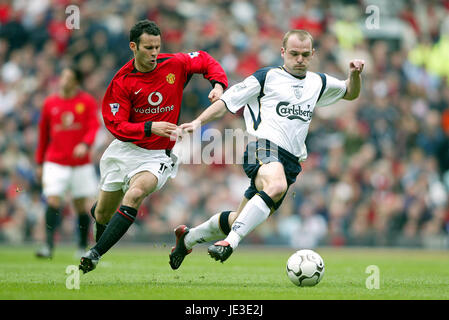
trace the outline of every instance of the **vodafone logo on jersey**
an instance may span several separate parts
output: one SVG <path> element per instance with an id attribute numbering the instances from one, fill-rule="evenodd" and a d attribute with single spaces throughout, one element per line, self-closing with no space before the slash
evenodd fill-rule
<path id="1" fill-rule="evenodd" d="M 134 110 L 136 113 L 147 114 L 154 114 L 172 111 L 174 109 L 174 105 L 172 105 L 170 106 L 162 107 L 158 106 L 155 108 L 145 108 L 147 109 L 139 108 L 134 108 Z"/>
<path id="2" fill-rule="evenodd" d="M 162 102 L 163 98 L 161 93 L 157 92 L 153 92 L 149 94 L 148 99 L 149 104 L 153 106 L 157 106 L 158 105 Z"/>
<path id="3" fill-rule="evenodd" d="M 163 97 L 161 93 L 156 91 L 157 92 L 153 92 L 148 95 L 148 103 L 149 103 L 151 107 L 145 108 L 134 108 L 135 113 L 148 114 L 154 114 L 172 111 L 174 109 L 174 105 L 162 107 L 159 105 L 163 102 Z"/>

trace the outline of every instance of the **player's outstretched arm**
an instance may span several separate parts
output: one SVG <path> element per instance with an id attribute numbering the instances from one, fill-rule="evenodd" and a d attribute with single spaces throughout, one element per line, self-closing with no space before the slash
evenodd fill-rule
<path id="1" fill-rule="evenodd" d="M 181 124 L 180 128 L 186 132 L 192 132 L 203 124 L 213 121 L 222 117 L 227 111 L 225 103 L 221 100 L 217 100 L 202 113 L 196 119 L 189 123 Z"/>
<path id="2" fill-rule="evenodd" d="M 365 64 L 364 60 L 355 59 L 355 60 L 350 61 L 349 66 L 349 76 L 346 81 L 346 85 L 347 89 L 346 93 L 343 97 L 343 99 L 350 100 L 354 100 L 359 96 L 361 88 L 361 73 Z"/>

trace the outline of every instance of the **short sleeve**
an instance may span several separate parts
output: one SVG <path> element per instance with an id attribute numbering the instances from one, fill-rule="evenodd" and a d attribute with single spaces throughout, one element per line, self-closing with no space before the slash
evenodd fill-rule
<path id="1" fill-rule="evenodd" d="M 346 84 L 344 80 L 340 80 L 334 77 L 330 76 L 326 74 L 319 74 L 322 80 L 324 87 L 319 97 L 316 106 L 326 106 L 334 103 L 341 99 L 345 95 L 346 91 Z"/>
<path id="2" fill-rule="evenodd" d="M 261 91 L 261 83 L 252 75 L 243 80 L 243 81 L 232 86 L 221 96 L 221 100 L 225 102 L 227 108 L 230 112 L 235 113 L 244 106 L 251 100 L 259 95 Z"/>

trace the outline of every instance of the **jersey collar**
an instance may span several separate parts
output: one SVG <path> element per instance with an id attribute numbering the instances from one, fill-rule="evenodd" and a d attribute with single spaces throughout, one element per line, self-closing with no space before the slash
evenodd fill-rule
<path id="1" fill-rule="evenodd" d="M 133 70 L 132 69 L 131 73 L 137 73 L 148 74 L 156 70 L 159 64 L 158 58 L 156 61 L 156 67 L 150 71 L 144 72 L 137 70 L 135 66 L 135 60 L 134 58 L 132 62 Z"/>
<path id="2" fill-rule="evenodd" d="M 292 76 L 296 78 L 301 80 L 305 79 L 306 75 L 302 76 L 298 76 L 294 75 L 286 70 L 282 65 L 281 68 L 283 70 Z"/>

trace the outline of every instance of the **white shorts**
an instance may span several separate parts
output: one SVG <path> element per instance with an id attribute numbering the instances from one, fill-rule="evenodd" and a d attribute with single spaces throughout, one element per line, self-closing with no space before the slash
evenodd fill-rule
<path id="1" fill-rule="evenodd" d="M 46 197 L 51 196 L 57 196 L 62 197 L 68 190 L 74 199 L 86 197 L 91 197 L 95 196 L 98 190 L 98 181 L 93 163 L 79 166 L 72 166 L 62 165 L 51 162 L 44 162 L 43 167 L 42 179 L 43 187 L 43 193 Z"/>
<path id="2" fill-rule="evenodd" d="M 128 191 L 130 179 L 139 172 L 147 171 L 153 174 L 158 180 L 155 191 L 161 189 L 169 177 L 173 178 L 177 175 L 178 163 L 177 158 L 172 151 L 170 156 L 167 155 L 165 150 L 150 150 L 141 148 L 130 142 L 125 142 L 115 139 L 108 147 L 105 151 L 100 161 L 100 171 L 101 175 L 100 188 L 104 191 L 111 192 L 121 190 L 124 192 Z"/>

